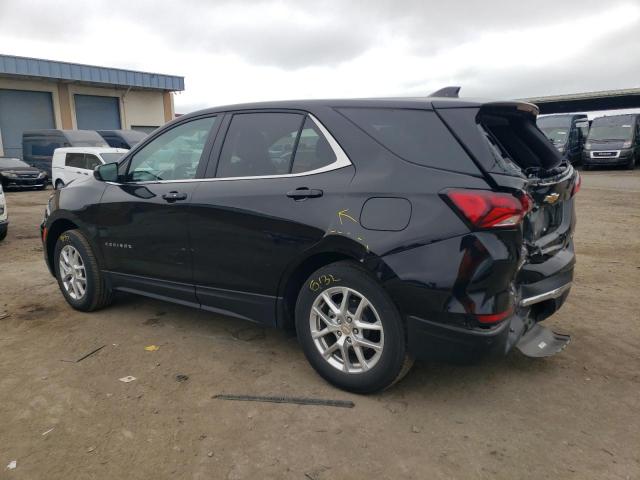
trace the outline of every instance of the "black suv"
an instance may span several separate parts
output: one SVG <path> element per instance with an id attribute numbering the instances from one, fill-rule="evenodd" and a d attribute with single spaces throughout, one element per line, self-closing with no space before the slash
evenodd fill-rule
<path id="1" fill-rule="evenodd" d="M 477 102 L 451 98 L 292 101 L 229 106 L 184 115 L 155 132 L 129 152 L 120 163 L 98 166 L 94 175 L 52 194 L 41 229 L 46 262 L 70 306 L 88 312 L 108 305 L 114 291 L 132 292 L 271 326 L 295 329 L 310 364 L 327 380 L 349 391 L 368 392 L 386 388 L 404 375 L 415 358 L 474 358 L 489 353 L 505 354 L 517 345 L 528 356 L 546 356 L 563 349 L 569 338 L 544 329 L 539 323 L 557 310 L 567 297 L 573 274 L 574 195 L 579 187 L 579 176 L 535 125 L 537 107 L 521 102 Z"/>

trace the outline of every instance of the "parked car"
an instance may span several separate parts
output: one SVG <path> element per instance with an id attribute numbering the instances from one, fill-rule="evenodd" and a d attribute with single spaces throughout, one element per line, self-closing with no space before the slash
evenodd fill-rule
<path id="1" fill-rule="evenodd" d="M 41 228 L 46 262 L 66 301 L 76 310 L 93 311 L 110 304 L 114 290 L 145 295 L 265 325 L 295 329 L 307 359 L 322 377 L 347 391 L 370 392 L 389 387 L 407 372 L 414 358 L 475 358 L 488 354 L 504 355 L 514 347 L 531 356 L 548 356 L 563 349 L 570 337 L 551 332 L 539 323 L 559 309 L 569 294 L 574 270 L 574 196 L 579 188 L 579 176 L 536 126 L 537 107 L 523 102 L 479 102 L 451 98 L 301 101 L 248 104 L 201 111 L 175 119 L 128 152 L 120 162 L 97 167 L 92 180 L 76 182 L 52 195 Z M 292 149 L 278 147 L 278 156 L 271 146 L 289 143 Z"/>
<path id="2" fill-rule="evenodd" d="M 563 156 L 569 160 L 572 164 L 579 164 L 582 158 L 582 153 L 589 130 L 589 122 L 586 114 L 559 114 L 557 115 L 546 115 L 537 117 L 537 125 Z"/>
<path id="3" fill-rule="evenodd" d="M 55 149 L 63 147 L 69 147 L 73 146 L 84 147 L 106 147 L 110 146 L 106 142 L 97 132 L 90 130 L 65 130 L 48 129 L 42 130 L 24 131 L 22 140 L 23 154 L 23 160 L 30 165 L 46 172 L 49 178 L 52 178 L 52 171 L 51 162 Z"/>
<path id="4" fill-rule="evenodd" d="M 80 178 L 85 178 L 93 175 L 94 168 L 100 165 L 119 161 L 128 150 L 124 149 L 107 147 L 67 147 L 65 148 L 59 148 L 54 151 L 52 163 L 52 183 L 56 189 L 60 189 L 71 182 Z"/>
<path id="5" fill-rule="evenodd" d="M 594 166 L 607 166 L 622 165 L 629 169 L 634 169 L 636 164 L 640 163 L 640 114 L 628 114 L 598 117 L 594 119 L 584 148 L 583 159 L 584 168 L 588 169 Z"/>
<path id="6" fill-rule="evenodd" d="M 144 139 L 147 135 L 146 133 L 139 131 L 126 129 L 128 130 L 99 130 L 97 131 L 111 147 L 118 148 L 130 149 Z"/>
<path id="7" fill-rule="evenodd" d="M 8 220 L 8 212 L 6 202 L 1 182 L 0 185 L 0 241 L 5 240 L 8 230 L 9 221 Z"/>
<path id="8" fill-rule="evenodd" d="M 30 188 L 45 189 L 48 181 L 48 175 L 40 169 L 30 166 L 18 158 L 4 157 L 0 157 L 0 180 L 5 190 L 9 188 Z"/>

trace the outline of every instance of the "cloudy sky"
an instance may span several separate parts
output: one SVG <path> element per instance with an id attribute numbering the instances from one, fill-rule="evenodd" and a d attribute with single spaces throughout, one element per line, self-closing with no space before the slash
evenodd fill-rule
<path id="1" fill-rule="evenodd" d="M 460 1 L 400 0 L 284 0 L 274 1 L 232 0 L 96 0 L 90 1 L 0 0 L 0 53 L 173 74 L 185 76 L 186 90 L 175 97 L 176 111 L 184 113 L 202 107 L 247 101 L 300 98 L 424 95 L 445 85 L 463 85 L 462 96 L 513 98 L 640 86 L 640 0 L 538 0 L 532 3 L 509 0 Z"/>

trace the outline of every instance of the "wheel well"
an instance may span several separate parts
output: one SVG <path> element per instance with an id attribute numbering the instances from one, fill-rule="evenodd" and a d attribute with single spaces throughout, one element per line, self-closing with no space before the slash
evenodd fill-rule
<path id="1" fill-rule="evenodd" d="M 47 257 L 52 274 L 55 272 L 53 255 L 54 257 L 54 251 L 57 240 L 62 233 L 68 230 L 77 229 L 77 225 L 71 221 L 66 219 L 59 219 L 54 222 L 48 231 L 46 241 Z"/>
<path id="2" fill-rule="evenodd" d="M 308 258 L 299 265 L 288 277 L 284 291 L 283 302 L 278 317 L 278 325 L 287 329 L 292 329 L 295 325 L 295 307 L 299 291 L 306 280 L 313 272 L 328 264 L 343 260 L 357 260 L 345 254 L 332 252 L 320 253 Z"/>

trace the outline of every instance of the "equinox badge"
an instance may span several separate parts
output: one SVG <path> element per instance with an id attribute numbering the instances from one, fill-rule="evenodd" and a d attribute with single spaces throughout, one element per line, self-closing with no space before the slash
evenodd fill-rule
<path id="1" fill-rule="evenodd" d="M 557 202 L 560 196 L 560 194 L 558 193 L 551 193 L 553 194 L 546 195 L 544 198 L 544 202 L 549 204 L 553 204 Z"/>

